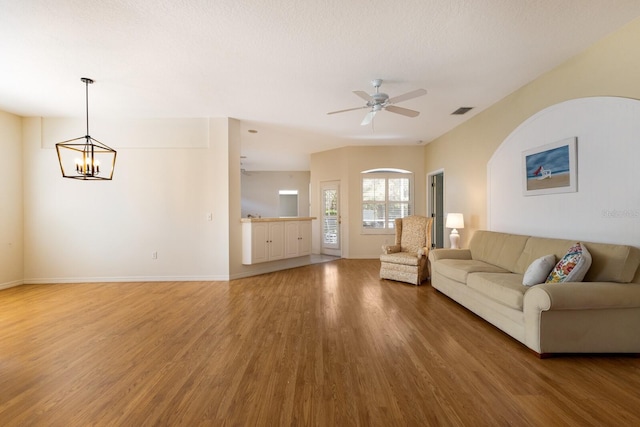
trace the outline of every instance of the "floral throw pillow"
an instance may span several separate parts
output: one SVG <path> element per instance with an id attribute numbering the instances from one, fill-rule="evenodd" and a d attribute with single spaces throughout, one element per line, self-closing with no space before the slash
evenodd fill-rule
<path id="1" fill-rule="evenodd" d="M 592 258 L 586 247 L 578 241 L 576 244 L 571 247 L 563 257 L 556 265 L 547 277 L 546 283 L 577 282 L 582 281 L 591 265 Z"/>

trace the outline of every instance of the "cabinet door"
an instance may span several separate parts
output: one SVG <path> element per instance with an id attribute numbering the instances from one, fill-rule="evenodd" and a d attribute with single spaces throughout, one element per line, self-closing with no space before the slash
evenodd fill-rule
<path id="1" fill-rule="evenodd" d="M 269 225 L 269 254 L 268 258 L 270 261 L 279 259 L 283 259 L 285 256 L 285 243 L 284 222 L 270 222 Z"/>
<path id="2" fill-rule="evenodd" d="M 251 232 L 252 256 L 251 263 L 267 262 L 269 258 L 269 253 L 268 249 L 270 245 L 269 242 L 269 229 L 267 223 L 251 223 Z"/>
<path id="3" fill-rule="evenodd" d="M 300 222 L 296 221 L 287 221 L 285 224 L 285 256 L 288 258 L 295 257 L 299 256 L 299 226 Z"/>
<path id="4" fill-rule="evenodd" d="M 298 224 L 298 238 L 299 236 L 298 245 L 298 256 L 303 256 L 311 254 L 311 221 L 299 221 Z"/>

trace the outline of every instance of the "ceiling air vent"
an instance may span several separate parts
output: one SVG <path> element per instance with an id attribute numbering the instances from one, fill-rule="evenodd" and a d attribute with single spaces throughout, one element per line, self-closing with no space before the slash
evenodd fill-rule
<path id="1" fill-rule="evenodd" d="M 461 115 L 465 114 L 472 109 L 474 108 L 472 107 L 461 107 L 450 114 L 455 115 Z"/>

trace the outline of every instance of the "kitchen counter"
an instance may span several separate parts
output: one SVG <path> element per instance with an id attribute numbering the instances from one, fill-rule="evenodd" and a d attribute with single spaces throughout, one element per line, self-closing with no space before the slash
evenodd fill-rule
<path id="1" fill-rule="evenodd" d="M 289 221 L 305 221 L 318 219 L 315 217 L 259 217 L 253 217 L 251 218 L 241 218 L 241 222 L 245 223 L 266 222 Z"/>

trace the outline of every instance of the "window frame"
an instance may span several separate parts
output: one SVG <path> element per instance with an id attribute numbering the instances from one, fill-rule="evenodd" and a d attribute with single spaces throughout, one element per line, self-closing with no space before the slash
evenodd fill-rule
<path id="1" fill-rule="evenodd" d="M 386 168 L 384 169 L 374 169 L 361 172 L 361 178 L 360 182 L 361 186 L 360 191 L 361 200 L 360 205 L 360 224 L 361 234 L 378 235 L 382 234 L 384 235 L 395 234 L 395 227 L 389 223 L 389 205 L 398 201 L 389 201 L 389 179 L 407 178 L 409 183 L 408 206 L 408 215 L 412 215 L 414 211 L 414 200 L 415 174 L 410 171 L 399 169 L 392 169 Z M 365 199 L 364 191 L 365 191 L 364 185 L 365 179 L 385 179 L 385 189 L 384 202 L 378 201 L 372 203 L 380 204 L 384 203 L 385 216 L 383 221 L 384 227 L 380 228 L 366 228 L 364 224 L 365 220 L 364 208 L 366 204 L 370 204 L 373 202 Z"/>

